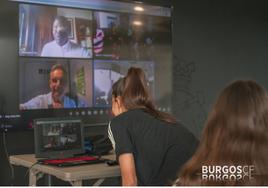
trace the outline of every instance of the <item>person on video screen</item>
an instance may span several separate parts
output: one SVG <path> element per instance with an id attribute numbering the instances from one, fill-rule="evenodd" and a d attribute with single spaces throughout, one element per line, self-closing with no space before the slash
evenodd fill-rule
<path id="1" fill-rule="evenodd" d="M 71 84 L 71 88 L 72 88 L 67 94 L 66 92 L 66 96 L 67 96 L 73 100 L 74 100 L 75 103 L 77 107 L 84 107 L 88 106 L 87 102 L 84 100 L 78 92 L 77 90 L 77 86 L 76 82 L 72 82 Z"/>
<path id="2" fill-rule="evenodd" d="M 70 27 L 68 21 L 65 17 L 61 16 L 57 16 L 54 21 L 53 24 L 52 32 L 54 40 L 45 44 L 42 50 L 41 55 L 41 56 L 52 57 L 82 57 L 84 58 L 91 57 L 90 51 L 84 48 L 78 44 L 74 42 L 69 40 L 68 36 L 70 32 Z"/>
<path id="3" fill-rule="evenodd" d="M 74 99 L 68 97 L 65 93 L 67 83 L 66 72 L 64 68 L 61 64 L 57 64 L 53 66 L 52 67 L 50 73 L 49 84 L 50 92 L 46 94 L 39 95 L 31 99 L 27 102 L 23 104 L 20 104 L 20 109 L 34 109 L 61 108 L 66 108 L 83 107 L 87 107 L 86 103 L 81 103 L 81 102 L 77 104 Z"/>

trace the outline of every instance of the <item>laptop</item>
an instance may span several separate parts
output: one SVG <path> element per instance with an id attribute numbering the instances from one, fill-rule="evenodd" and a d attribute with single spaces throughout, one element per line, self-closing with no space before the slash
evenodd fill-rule
<path id="1" fill-rule="evenodd" d="M 43 164 L 57 166 L 70 166 L 88 164 L 95 164 L 105 162 L 106 160 L 99 157 L 91 156 L 81 156 L 81 154 L 85 153 L 84 146 L 83 124 L 80 119 L 68 118 L 42 118 L 34 120 L 35 149 L 35 154 L 36 158 L 44 158 L 38 160 L 38 163 Z"/>

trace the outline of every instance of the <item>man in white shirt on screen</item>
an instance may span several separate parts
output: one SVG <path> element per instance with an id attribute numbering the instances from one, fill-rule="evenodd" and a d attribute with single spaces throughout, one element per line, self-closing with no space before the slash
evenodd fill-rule
<path id="1" fill-rule="evenodd" d="M 82 102 L 76 103 L 74 99 L 68 96 L 67 96 L 65 92 L 67 83 L 66 72 L 64 68 L 61 64 L 57 64 L 53 66 L 52 67 L 50 72 L 49 87 L 51 91 L 48 93 L 39 95 L 20 105 L 20 109 L 24 110 L 29 109 L 42 109 L 55 108 L 53 109 L 62 108 L 68 108 L 83 107 L 87 107 L 88 105 L 84 102 Z"/>
<path id="2" fill-rule="evenodd" d="M 68 21 L 65 17 L 61 16 L 57 16 L 54 21 L 53 24 L 52 35 L 53 33 L 54 40 L 45 44 L 42 50 L 41 55 L 41 56 L 50 57 L 66 57 L 85 58 L 90 58 L 92 55 L 90 51 L 89 50 L 70 40 L 69 39 L 68 37 L 70 29 L 68 22 Z"/>

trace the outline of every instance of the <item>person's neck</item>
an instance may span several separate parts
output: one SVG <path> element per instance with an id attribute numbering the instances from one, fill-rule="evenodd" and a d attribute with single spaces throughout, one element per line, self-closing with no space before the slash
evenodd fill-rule
<path id="1" fill-rule="evenodd" d="M 53 108 L 63 108 L 64 104 L 63 100 L 63 96 L 59 98 L 56 98 L 58 99 L 53 98 L 53 103 L 52 104 Z"/>
<path id="2" fill-rule="evenodd" d="M 56 42 L 59 46 L 63 46 L 67 44 L 68 43 L 68 39 L 63 42 L 57 42 L 56 40 Z"/>
<path id="3" fill-rule="evenodd" d="M 121 107 L 116 115 L 116 116 L 121 114 L 127 111 L 127 109 L 123 107 Z"/>
<path id="4" fill-rule="evenodd" d="M 60 95 L 62 96 L 59 96 L 55 97 L 57 96 L 52 96 L 53 102 L 56 103 L 63 103 L 64 99 L 64 95 Z"/>

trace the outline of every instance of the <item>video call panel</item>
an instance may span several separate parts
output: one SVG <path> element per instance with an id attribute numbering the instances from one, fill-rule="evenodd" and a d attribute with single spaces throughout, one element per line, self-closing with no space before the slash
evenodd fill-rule
<path id="1" fill-rule="evenodd" d="M 78 58 L 92 58 L 92 38 L 91 40 L 92 32 L 92 12 L 88 10 L 84 10 L 47 6 L 34 5 L 26 4 L 20 4 L 19 15 L 19 55 L 22 56 L 55 57 Z"/>
<path id="2" fill-rule="evenodd" d="M 69 123 L 54 123 L 54 124 L 43 126 L 45 125 L 42 126 L 41 149 L 42 152 L 53 151 L 58 151 L 72 149 L 80 149 L 81 147 L 81 130 L 79 124 Z"/>
<path id="3" fill-rule="evenodd" d="M 33 59 L 27 58 L 23 58 L 20 62 L 20 109 L 22 110 L 55 108 L 52 103 L 52 99 L 57 99 L 57 97 L 63 100 L 63 105 L 57 108 L 80 108 L 92 107 L 93 85 L 92 75 L 93 73 L 92 68 L 92 64 L 89 60 L 75 59 L 71 60 L 63 59 L 41 59 L 37 58 Z M 59 66 L 63 68 L 66 73 L 63 75 L 59 75 L 51 70 L 54 66 Z"/>
<path id="4" fill-rule="evenodd" d="M 93 30 L 95 31 L 94 38 L 93 42 L 94 54 L 97 59 L 129 60 L 138 60 L 136 61 L 145 60 L 153 60 L 156 58 L 155 54 L 162 53 L 160 46 L 165 45 L 171 45 L 171 27 L 170 29 L 171 22 L 170 18 L 157 16 L 140 15 L 128 14 L 124 13 L 106 12 L 96 11 L 92 14 L 94 15 L 93 26 Z"/>
<path id="5" fill-rule="evenodd" d="M 98 107 L 102 107 L 111 106 L 111 98 L 112 86 L 119 78 L 124 77 L 127 73 L 128 69 L 131 67 L 139 67 L 143 69 L 145 71 L 147 79 L 148 84 L 151 90 L 151 93 L 154 93 L 154 63 L 151 61 L 125 61 L 105 60 L 95 60 L 94 63 L 94 106 Z"/>
<path id="6" fill-rule="evenodd" d="M 20 83 L 20 110 L 55 108 L 72 108 L 95 107 L 111 107 L 111 85 L 121 77 L 125 76 L 129 67 L 134 66 L 140 67 L 146 72 L 151 89 L 152 95 L 156 95 L 156 99 L 169 98 L 163 91 L 170 92 L 170 88 L 162 84 L 155 86 L 155 81 L 163 80 L 167 83 L 171 80 L 165 75 L 159 74 L 162 70 L 155 69 L 155 67 L 161 67 L 167 62 L 171 62 L 171 22 L 170 17 L 143 15 L 113 12 L 96 11 L 49 6 L 28 4 L 20 4 L 20 24 L 19 47 L 21 80 Z M 40 95 L 48 94 L 52 90 L 50 85 L 49 70 L 58 62 L 64 66 L 67 71 L 67 83 L 64 89 L 64 94 L 76 103 L 70 105 L 68 101 L 64 106 L 57 106 L 31 105 L 26 105 L 30 100 Z M 83 62 L 81 58 L 93 58 L 89 63 L 88 61 Z M 158 90 L 163 87 L 164 91 Z M 41 58 L 37 60 L 36 56 Z"/>

